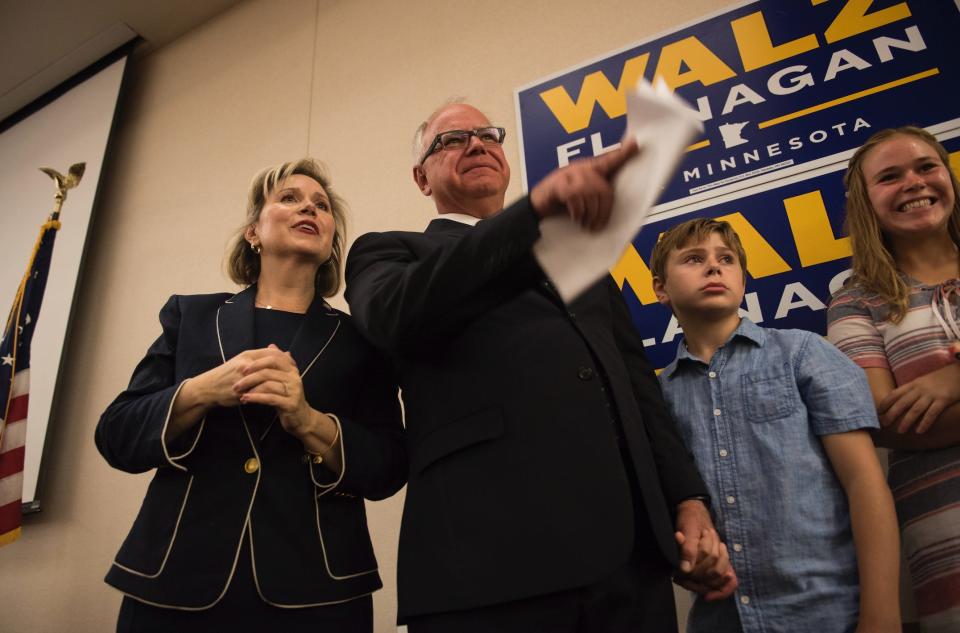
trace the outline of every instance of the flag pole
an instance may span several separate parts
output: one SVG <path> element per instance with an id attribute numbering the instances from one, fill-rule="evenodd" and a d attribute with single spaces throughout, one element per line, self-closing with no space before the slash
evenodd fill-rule
<path id="1" fill-rule="evenodd" d="M 0 546 L 11 543 L 19 537 L 21 530 L 22 474 L 25 457 L 26 421 L 29 391 L 29 358 L 33 332 L 39 313 L 51 261 L 54 237 L 61 226 L 59 216 L 68 191 L 79 184 L 85 169 L 85 163 L 77 163 L 70 167 L 66 176 L 50 168 L 40 168 L 56 182 L 55 208 L 42 225 L 25 273 L 19 285 L 0 339 L 0 447 Z"/>
<path id="2" fill-rule="evenodd" d="M 62 227 L 59 218 L 63 204 L 66 199 L 69 189 L 75 188 L 80 182 L 85 170 L 85 162 L 72 164 L 66 177 L 52 168 L 46 167 L 38 168 L 54 180 L 56 189 L 55 198 L 55 207 L 44 224 L 40 228 L 40 232 L 30 256 L 26 270 L 18 287 L 6 324 L 5 331 L 9 329 L 11 321 L 15 318 L 19 319 L 19 310 L 26 284 L 31 273 L 36 255 L 40 248 L 45 232 L 50 229 L 58 230 Z M 0 427 L 0 440 L 2 440 L 3 427 Z M 2 419 L 6 419 L 6 410 Z"/>

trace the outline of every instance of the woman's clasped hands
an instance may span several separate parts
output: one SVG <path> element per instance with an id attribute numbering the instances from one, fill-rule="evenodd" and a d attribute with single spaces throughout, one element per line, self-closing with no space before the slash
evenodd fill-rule
<path id="1" fill-rule="evenodd" d="M 244 351 L 219 366 L 204 373 L 191 380 L 190 391 L 196 394 L 196 399 L 204 403 L 206 409 L 216 406 L 227 407 L 249 404 L 259 404 L 275 408 L 282 428 L 301 441 L 308 452 L 324 456 L 336 444 L 339 433 L 336 422 L 330 416 L 313 409 L 306 400 L 299 370 L 291 354 L 272 344 L 267 347 Z"/>
<path id="2" fill-rule="evenodd" d="M 281 350 L 272 344 L 265 348 L 250 350 L 238 355 L 247 357 L 241 361 L 242 367 L 238 367 L 239 375 L 231 387 L 241 404 L 259 404 L 274 407 L 277 411 L 280 422 L 286 432 L 299 437 L 309 432 L 314 422 L 312 414 L 316 413 L 306 401 L 297 364 L 290 353 Z"/>

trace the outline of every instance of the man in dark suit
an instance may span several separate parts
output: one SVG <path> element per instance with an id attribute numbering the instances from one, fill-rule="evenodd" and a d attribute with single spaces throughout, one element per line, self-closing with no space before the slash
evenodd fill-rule
<path id="1" fill-rule="evenodd" d="M 618 288 L 608 277 L 565 306 L 531 255 L 541 218 L 564 213 L 590 230 L 605 225 L 613 200 L 610 177 L 637 150 L 634 145 L 554 171 L 515 204 L 503 207 L 510 171 L 502 150 L 504 132 L 473 107 L 459 102 L 439 109 L 417 130 L 414 178 L 423 194 L 432 197 L 440 216 L 422 233 L 396 232 L 363 235 L 354 244 L 347 263 L 347 299 L 361 332 L 392 356 L 400 372 L 411 469 L 401 532 L 398 568 L 399 619 L 412 633 L 676 631 L 670 574 L 678 565 L 687 585 L 728 596 L 736 582 L 710 520 L 705 487 L 669 415 Z"/>

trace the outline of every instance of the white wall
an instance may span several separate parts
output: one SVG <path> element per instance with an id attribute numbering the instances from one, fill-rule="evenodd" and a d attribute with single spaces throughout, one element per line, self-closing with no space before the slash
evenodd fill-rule
<path id="1" fill-rule="evenodd" d="M 383 0 L 250 0 L 134 64 L 112 155 L 104 167 L 104 191 L 96 217 L 71 340 L 49 457 L 43 514 L 26 518 L 22 539 L 0 552 L 0 631 L 22 633 L 59 631 L 96 632 L 113 630 L 120 596 L 101 581 L 139 506 L 149 475 L 133 476 L 111 470 L 93 448 L 93 431 L 101 411 L 126 384 L 133 367 L 159 331 L 156 315 L 168 294 L 220 291 L 232 287 L 220 270 L 227 237 L 240 224 L 248 179 L 260 167 L 309 154 L 327 162 L 335 187 L 351 206 L 350 236 L 388 228 L 421 229 L 434 212 L 410 179 L 410 139 L 417 124 L 449 95 L 464 95 L 509 131 L 505 151 L 515 170 L 509 198 L 520 193 L 513 90 L 543 76 L 680 25 L 728 5 L 720 0 L 597 0 L 593 2 L 418 0 L 400 3 Z M 377 633 L 395 631 L 395 557 L 402 495 L 369 506 L 370 520 L 385 586 L 375 599 Z"/>

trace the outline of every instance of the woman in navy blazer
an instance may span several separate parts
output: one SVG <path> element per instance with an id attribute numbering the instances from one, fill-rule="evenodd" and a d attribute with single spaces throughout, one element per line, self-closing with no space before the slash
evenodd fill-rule
<path id="1" fill-rule="evenodd" d="M 163 332 L 137 367 L 129 385 L 104 412 L 95 431 L 98 449 L 113 467 L 129 472 L 156 471 L 139 513 L 105 580 L 124 593 L 117 631 L 207 631 L 238 627 L 245 631 L 274 631 L 309 625 L 313 631 L 372 631 L 371 593 L 381 585 L 367 527 L 363 500 L 388 498 L 404 484 L 407 470 L 396 384 L 391 367 L 358 333 L 347 315 L 330 307 L 322 297 L 335 294 L 341 282 L 344 207 L 316 162 L 306 159 L 263 170 L 251 183 L 246 222 L 229 257 L 231 278 L 248 287 L 238 294 L 172 296 L 159 314 Z"/>

